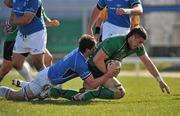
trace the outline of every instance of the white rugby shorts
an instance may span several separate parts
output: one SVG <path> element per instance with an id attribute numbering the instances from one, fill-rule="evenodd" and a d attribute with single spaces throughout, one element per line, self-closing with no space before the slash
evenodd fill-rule
<path id="1" fill-rule="evenodd" d="M 44 30 L 42 30 L 29 35 L 23 35 L 18 31 L 16 38 L 15 44 L 13 49 L 13 53 L 29 53 L 33 55 L 34 54 L 40 54 L 44 52 L 46 48 L 47 38 L 47 33 L 46 29 Z"/>
<path id="2" fill-rule="evenodd" d="M 102 36 L 102 41 L 112 36 L 119 35 L 126 35 L 130 32 L 130 28 L 126 28 L 117 26 L 106 21 L 103 25 Z"/>

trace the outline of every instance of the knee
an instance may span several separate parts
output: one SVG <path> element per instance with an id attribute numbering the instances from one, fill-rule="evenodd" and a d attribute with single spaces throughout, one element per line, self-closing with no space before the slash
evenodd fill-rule
<path id="1" fill-rule="evenodd" d="M 43 69 L 44 67 L 45 69 L 45 66 L 43 60 L 36 60 L 38 61 L 34 60 L 33 63 L 37 71 L 39 71 Z"/>
<path id="2" fill-rule="evenodd" d="M 120 99 L 124 97 L 126 93 L 124 88 L 122 87 L 121 87 L 117 88 L 117 89 L 114 96 L 115 99 Z"/>
<path id="3" fill-rule="evenodd" d="M 23 66 L 23 64 L 22 63 L 14 62 L 13 60 L 13 67 L 17 70 L 21 70 Z"/>
<path id="4" fill-rule="evenodd" d="M 0 72 L 1 74 L 1 76 L 5 76 L 12 68 L 13 67 L 2 67 Z"/>
<path id="5" fill-rule="evenodd" d="M 45 54 L 44 58 L 44 62 L 46 66 L 50 66 L 52 63 L 53 58 L 51 54 Z"/>

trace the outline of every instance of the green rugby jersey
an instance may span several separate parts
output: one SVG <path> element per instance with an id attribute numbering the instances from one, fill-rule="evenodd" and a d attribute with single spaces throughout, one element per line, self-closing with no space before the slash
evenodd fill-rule
<path id="1" fill-rule="evenodd" d="M 6 37 L 5 41 L 8 42 L 15 41 L 18 30 L 18 27 L 16 27 L 12 32 L 5 35 Z"/>
<path id="2" fill-rule="evenodd" d="M 146 51 L 143 45 L 140 47 L 135 49 L 131 49 L 128 44 L 128 42 L 126 38 L 126 36 L 116 36 L 109 38 L 105 40 L 98 45 L 97 46 L 94 52 L 90 58 L 89 57 L 88 64 L 89 66 L 95 68 L 97 70 L 98 70 L 94 63 L 93 62 L 93 58 L 101 48 L 109 57 L 107 60 L 110 59 L 117 59 L 122 61 L 123 59 L 124 58 L 134 53 L 138 54 L 137 55 L 137 56 L 141 56 L 145 54 Z"/>

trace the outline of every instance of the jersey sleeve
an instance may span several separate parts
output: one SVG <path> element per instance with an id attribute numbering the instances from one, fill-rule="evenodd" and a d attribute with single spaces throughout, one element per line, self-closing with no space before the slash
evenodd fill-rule
<path id="1" fill-rule="evenodd" d="M 26 6 L 25 13 L 31 13 L 35 14 L 40 6 L 39 7 L 39 3 L 38 0 L 29 0 L 29 1 Z"/>
<path id="2" fill-rule="evenodd" d="M 141 4 L 141 0 L 130 0 L 130 4 L 132 8 L 135 4 Z"/>
<path id="3" fill-rule="evenodd" d="M 99 15 L 99 19 L 103 20 L 104 21 L 105 21 L 107 14 L 107 9 L 105 7 L 101 12 L 100 17 Z"/>
<path id="4" fill-rule="evenodd" d="M 137 48 L 136 53 L 137 56 L 141 56 L 145 54 L 146 52 L 144 45 L 140 46 L 142 47 Z"/>
<path id="5" fill-rule="evenodd" d="M 76 71 L 82 80 L 83 80 L 90 76 L 91 74 L 90 70 L 88 69 L 88 65 L 85 61 L 84 63 L 84 60 L 80 60 L 81 58 L 78 59 L 75 69 L 76 67 Z"/>
<path id="6" fill-rule="evenodd" d="M 98 0 L 97 7 L 100 7 L 98 8 L 103 9 L 105 6 L 106 8 L 106 0 Z"/>
<path id="7" fill-rule="evenodd" d="M 132 16 L 132 20 L 131 18 L 132 22 L 133 27 L 134 27 L 140 24 L 140 16 Z"/>

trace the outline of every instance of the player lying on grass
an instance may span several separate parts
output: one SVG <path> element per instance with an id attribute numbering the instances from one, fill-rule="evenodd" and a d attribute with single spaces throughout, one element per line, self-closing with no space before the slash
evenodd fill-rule
<path id="1" fill-rule="evenodd" d="M 103 74 L 107 72 L 107 70 L 105 62 L 111 59 L 118 59 L 121 61 L 126 57 L 134 53 L 137 55 L 148 70 L 155 78 L 158 82 L 160 87 L 163 92 L 166 91 L 169 95 L 170 91 L 168 85 L 165 83 L 156 67 L 151 60 L 148 55 L 145 49 L 143 44 L 144 42 L 147 38 L 147 34 L 143 27 L 138 26 L 140 27 L 133 28 L 127 36 L 116 36 L 109 38 L 105 40 L 97 46 L 93 55 L 89 58 L 88 63 L 89 68 L 92 73 L 94 77 L 99 77 L 103 75 Z M 89 87 L 84 81 L 84 87 L 86 91 L 82 93 L 77 94 L 74 98 L 76 100 L 89 100 L 94 98 L 111 99 L 117 99 L 122 98 L 125 94 L 125 90 L 119 81 L 114 77 L 113 78 L 109 78 L 109 80 L 104 83 L 103 86 L 98 89 L 89 91 L 88 90 L 93 88 Z M 63 97 L 63 93 L 65 93 L 66 92 L 59 89 L 54 88 L 50 90 L 49 95 L 52 97 Z"/>
<path id="2" fill-rule="evenodd" d="M 34 80 L 29 83 L 18 91 L 12 89 L 8 87 L 2 86 L 0 86 L 0 96 L 5 98 L 8 100 L 30 100 L 32 99 L 41 97 L 41 93 L 47 89 L 56 85 L 64 83 L 69 80 L 76 77 L 80 76 L 81 79 L 85 81 L 88 85 L 89 86 L 93 88 L 97 88 L 98 86 L 102 86 L 107 80 L 115 75 L 118 71 L 115 64 L 110 65 L 108 70 L 105 74 L 98 78 L 97 79 L 93 78 L 92 74 L 88 68 L 87 62 L 87 58 L 91 55 L 95 47 L 96 43 L 94 38 L 88 35 L 84 35 L 80 38 L 79 43 L 79 48 L 77 48 L 60 60 L 55 64 L 39 72 Z"/>

